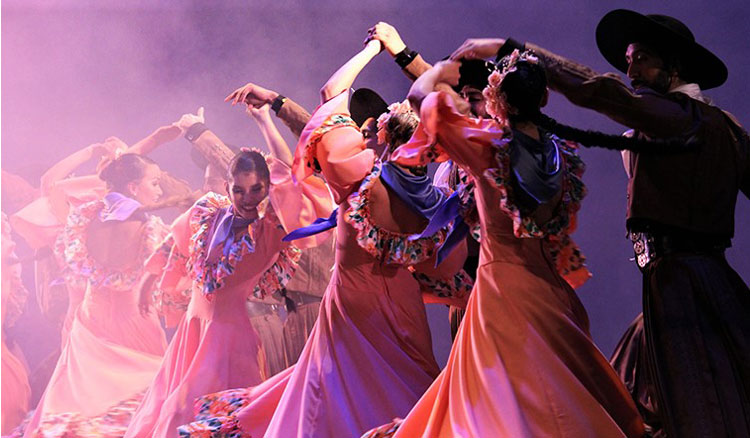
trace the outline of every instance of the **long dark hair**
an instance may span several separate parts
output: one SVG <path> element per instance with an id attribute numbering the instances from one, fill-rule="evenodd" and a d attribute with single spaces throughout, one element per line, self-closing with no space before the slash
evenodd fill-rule
<path id="1" fill-rule="evenodd" d="M 551 133 L 561 138 L 577 142 L 587 147 L 599 147 L 614 150 L 628 150 L 642 152 L 676 152 L 688 150 L 696 146 L 694 139 L 679 138 L 647 140 L 635 137 L 626 137 L 619 135 L 614 135 L 592 130 L 584 130 L 560 123 L 541 112 L 540 108 L 546 93 L 547 85 L 547 78 L 543 67 L 537 63 L 519 59 L 513 63 L 511 68 L 505 71 L 500 83 L 494 92 L 499 94 L 499 98 L 504 100 L 508 107 L 507 118 L 511 125 L 526 121 L 531 122 Z"/>

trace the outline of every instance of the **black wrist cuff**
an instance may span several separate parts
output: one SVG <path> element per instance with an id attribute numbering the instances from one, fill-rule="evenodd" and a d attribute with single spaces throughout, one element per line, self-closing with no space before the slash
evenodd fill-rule
<path id="1" fill-rule="evenodd" d="M 402 51 L 395 55 L 394 60 L 400 67 L 402 69 L 404 69 L 419 55 L 418 52 L 411 50 L 406 46 Z"/>
<path id="2" fill-rule="evenodd" d="M 208 130 L 205 124 L 199 122 L 192 125 L 187 129 L 184 135 L 185 138 L 192 143 L 204 132 Z"/>
<path id="3" fill-rule="evenodd" d="M 279 109 L 280 110 L 287 99 L 287 98 L 282 95 L 279 94 L 273 101 L 271 105 L 271 108 L 277 116 L 278 116 Z"/>
<path id="4" fill-rule="evenodd" d="M 495 63 L 498 63 L 501 59 L 510 54 L 517 49 L 521 52 L 526 50 L 525 44 L 517 41 L 511 38 L 507 38 L 505 43 L 498 49 L 495 60 Z"/>

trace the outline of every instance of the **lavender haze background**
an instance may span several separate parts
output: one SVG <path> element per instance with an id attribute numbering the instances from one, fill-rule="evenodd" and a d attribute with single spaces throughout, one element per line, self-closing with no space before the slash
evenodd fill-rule
<path id="1" fill-rule="evenodd" d="M 311 110 L 318 104 L 318 91 L 332 72 L 361 48 L 367 29 L 379 21 L 394 24 L 407 44 L 433 63 L 449 54 L 468 37 L 512 36 L 517 40 L 534 42 L 602 71 L 613 71 L 596 49 L 594 31 L 599 19 L 611 9 L 622 8 L 674 16 L 688 24 L 699 42 L 715 52 L 729 66 L 729 80 L 723 87 L 707 92 L 719 106 L 734 113 L 747 127 L 750 122 L 750 105 L 745 78 L 750 77 L 750 47 L 746 32 L 750 16 L 750 4 L 745 0 L 714 2 L 691 0 L 662 2 L 574 0 L 563 2 L 533 0 L 517 1 L 386 1 L 366 3 L 339 1 L 226 1 L 3 0 L 2 9 L 2 168 L 23 176 L 36 187 L 43 171 L 61 158 L 89 144 L 115 134 L 131 145 L 155 129 L 205 105 L 206 124 L 228 143 L 265 147 L 260 133 L 242 110 L 222 102 L 227 93 L 249 81 L 280 91 Z M 605 355 L 609 355 L 623 331 L 641 309 L 640 275 L 630 259 L 632 250 L 625 236 L 624 220 L 626 180 L 618 153 L 587 149 L 580 152 L 589 167 L 584 177 L 590 192 L 579 215 L 579 230 L 574 237 L 587 256 L 594 277 L 578 291 L 590 315 L 592 336 Z M 31 297 L 27 315 L 13 331 L 27 353 L 31 367 L 58 345 L 57 331 L 39 317 Z M 363 71 L 354 86 L 374 88 L 388 101 L 402 100 L 410 84 L 385 52 Z M 546 112 L 564 123 L 618 134 L 624 128 L 591 111 L 574 107 L 559 95 L 552 95 Z M 750 279 L 750 202 L 741 197 L 736 214 L 737 232 L 727 258 L 747 283 Z M 166 169 L 198 186 L 202 172 L 191 163 L 188 142 L 181 138 L 158 149 L 152 156 Z M 451 347 L 445 307 L 429 306 L 436 355 L 443 364 Z M 292 145 L 293 138 L 279 122 L 281 132 Z"/>

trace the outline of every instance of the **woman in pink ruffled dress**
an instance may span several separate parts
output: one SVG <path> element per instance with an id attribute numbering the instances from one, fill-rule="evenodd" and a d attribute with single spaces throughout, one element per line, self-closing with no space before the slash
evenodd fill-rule
<path id="1" fill-rule="evenodd" d="M 195 402 L 199 421 L 180 427 L 181 436 L 206 437 L 354 437 L 375 425 L 406 414 L 440 370 L 435 360 L 421 290 L 439 290 L 446 302 L 464 303 L 469 289 L 466 275 L 455 277 L 463 261 L 459 251 L 441 265 L 441 271 L 434 270 L 434 248 L 445 240 L 445 229 L 434 235 L 412 240 L 410 236 L 420 232 L 427 223 L 427 210 L 435 206 L 443 196 L 419 169 L 399 168 L 376 158 L 383 150 L 407 141 L 418 121 L 406 104 L 393 105 L 374 130 L 368 126 L 366 135 L 353 121 L 348 110 L 348 89 L 359 72 L 380 50 L 380 42 L 372 41 L 335 73 L 321 92 L 323 102 L 306 126 L 297 148 L 294 166 L 296 179 L 301 180 L 316 171 L 324 175 L 338 205 L 337 214 L 328 219 L 337 231 L 336 255 L 333 274 L 321 304 L 319 317 L 296 365 L 256 387 L 209 395 Z M 422 287 L 411 270 L 429 273 L 432 283 Z M 428 276 L 417 276 L 428 282 Z"/>
<path id="2" fill-rule="evenodd" d="M 266 105 L 255 114 L 262 128 L 272 129 L 275 141 L 268 142 L 274 156 L 264 157 L 260 152 L 243 149 L 228 164 L 227 196 L 211 192 L 197 201 L 190 211 L 173 225 L 172 234 L 174 240 L 173 257 L 184 254 L 187 271 L 192 280 L 192 295 L 186 312 L 171 342 L 160 369 L 127 430 L 126 437 L 177 437 L 177 426 L 193 419 L 193 401 L 200 395 L 240 386 L 257 385 L 267 377 L 262 346 L 246 310 L 245 301 L 251 296 L 261 299 L 273 296 L 280 300 L 285 292 L 284 286 L 293 274 L 300 252 L 298 247 L 282 240 L 287 231 L 306 225 L 318 216 L 330 214 L 333 206 L 328 189 L 320 178 L 311 176 L 298 184 L 293 184 L 290 165 L 293 157 L 274 127 Z M 153 259 L 158 266 L 163 266 L 162 256 L 156 254 Z M 313 245 L 324 235 L 304 242 Z M 181 262 L 175 259 L 166 264 Z"/>
<path id="3" fill-rule="evenodd" d="M 420 108 L 422 124 L 410 143 L 395 152 L 395 161 L 412 165 L 451 159 L 468 173 L 473 183 L 481 231 L 480 261 L 475 285 L 445 369 L 396 430 L 395 437 L 602 438 L 643 436 L 643 424 L 627 391 L 590 337 L 586 312 L 571 286 L 578 286 L 589 277 L 579 250 L 569 238 L 576 225 L 576 213 L 586 192 L 581 177 L 585 166 L 576 154 L 577 145 L 553 135 L 538 123 L 551 120 L 539 112 L 546 101 L 546 76 L 532 55 L 515 53 L 507 59 L 504 71 L 492 73 L 486 93 L 488 111 L 495 120 L 478 120 L 458 113 L 447 91 L 432 92 L 437 84 L 458 82 L 458 62 L 441 62 L 414 83 L 408 99 Z M 367 433 L 368 438 L 392 436 L 395 426 Z"/>
<path id="4" fill-rule="evenodd" d="M 86 436 L 117 437 L 122 435 L 143 391 L 156 373 L 166 346 L 165 336 L 156 315 L 144 316 L 139 313 L 137 287 L 144 273 L 143 262 L 167 234 L 167 228 L 159 218 L 144 213 L 145 206 L 156 202 L 162 193 L 159 183 L 162 171 L 152 160 L 135 154 L 126 154 L 112 161 L 99 175 L 106 182 L 109 191 L 103 199 L 84 204 L 71 212 L 60 240 L 59 257 L 66 262 L 65 275 L 85 280 L 87 286 L 84 298 L 75 313 L 69 336 L 48 385 L 26 430 L 24 437 L 73 437 Z"/>

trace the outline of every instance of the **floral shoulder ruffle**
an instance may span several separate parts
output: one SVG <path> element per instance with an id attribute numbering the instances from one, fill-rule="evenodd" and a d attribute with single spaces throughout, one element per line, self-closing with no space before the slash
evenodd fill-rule
<path id="1" fill-rule="evenodd" d="M 187 270 L 202 290 L 203 294 L 209 299 L 215 291 L 224 285 L 226 278 L 232 275 L 237 265 L 245 255 L 254 251 L 255 240 L 254 231 L 257 227 L 258 221 L 264 220 L 279 223 L 278 219 L 266 200 L 263 205 L 259 206 L 260 218 L 249 226 L 247 233 L 232 243 L 227 255 L 222 255 L 218 261 L 213 263 L 208 261 L 208 250 L 211 228 L 220 209 L 228 208 L 231 204 L 227 197 L 213 193 L 209 193 L 196 202 L 190 214 L 189 221 L 192 234 L 190 241 L 190 254 L 186 263 Z M 296 247 L 290 246 L 279 253 L 278 259 L 261 277 L 253 292 L 256 297 L 261 298 L 283 288 L 293 275 L 301 253 Z"/>
<path id="2" fill-rule="evenodd" d="M 329 115 L 320 126 L 315 129 L 310 135 L 304 147 L 303 156 L 303 161 L 304 165 L 315 173 L 321 173 L 321 168 L 316 155 L 317 145 L 321 140 L 323 135 L 334 129 L 346 127 L 350 127 L 359 131 L 359 127 L 349 115 L 339 113 Z"/>
<path id="3" fill-rule="evenodd" d="M 350 206 L 344 214 L 344 220 L 357 230 L 357 241 L 360 246 L 383 263 L 390 264 L 411 265 L 419 263 L 432 257 L 437 249 L 445 240 L 447 230 L 443 229 L 432 235 L 416 239 L 410 239 L 410 234 L 398 233 L 381 228 L 372 222 L 370 210 L 370 190 L 381 175 L 381 163 L 377 160 L 371 172 L 364 178 L 357 192 L 350 195 L 348 201 Z"/>
<path id="4" fill-rule="evenodd" d="M 512 177 L 509 142 L 507 138 L 500 139 L 496 144 L 495 156 L 497 167 L 487 169 L 483 175 L 496 186 L 500 193 L 500 209 L 512 218 L 515 237 L 522 238 L 542 238 L 547 241 L 558 271 L 572 287 L 578 287 L 590 277 L 590 273 L 585 266 L 585 259 L 580 250 L 569 237 L 577 227 L 576 216 L 582 200 L 586 194 L 586 188 L 582 180 L 585 165 L 576 152 L 578 148 L 578 144 L 550 136 L 559 148 L 564 167 L 562 198 L 553 218 L 543 225 L 537 224 L 532 217 L 524 215 L 513 200 Z"/>
<path id="5" fill-rule="evenodd" d="M 118 270 L 104 267 L 93 259 L 89 253 L 87 246 L 87 231 L 90 224 L 97 216 L 99 212 L 105 205 L 103 201 L 97 200 L 82 205 L 71 213 L 68 218 L 67 224 L 57 244 L 56 250 L 61 258 L 65 262 L 64 275 L 68 278 L 87 278 L 89 284 L 95 287 L 104 287 L 124 290 L 133 288 L 138 282 L 143 272 L 143 263 L 147 258 L 158 246 L 168 233 L 168 228 L 158 216 L 149 216 L 144 224 L 139 262 L 136 268 L 124 270 Z"/>

